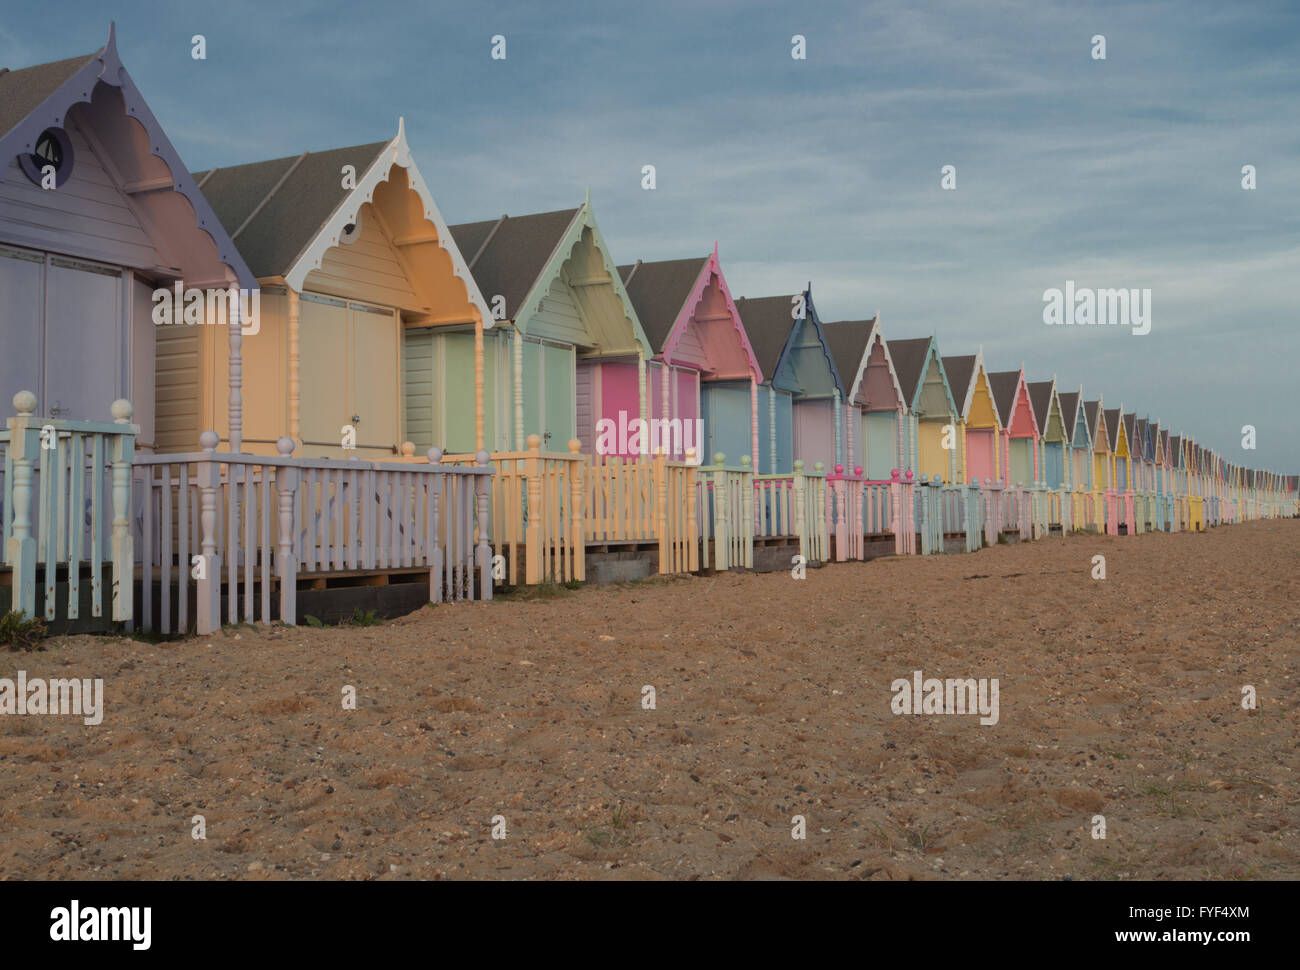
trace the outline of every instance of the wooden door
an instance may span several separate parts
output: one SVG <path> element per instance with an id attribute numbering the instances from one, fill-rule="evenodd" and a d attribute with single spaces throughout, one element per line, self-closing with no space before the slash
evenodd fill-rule
<path id="1" fill-rule="evenodd" d="M 0 248 L 0 419 L 13 415 L 12 399 L 20 391 L 26 390 L 39 395 L 44 370 L 41 349 L 44 294 L 44 259 L 40 254 Z"/>
<path id="2" fill-rule="evenodd" d="M 46 274 L 45 389 L 38 413 L 50 417 L 89 420 L 109 420 L 111 403 L 119 397 L 124 332 L 122 277 L 119 269 L 52 257 Z"/>
<path id="3" fill-rule="evenodd" d="M 357 447 L 395 454 L 399 445 L 400 408 L 399 393 L 400 334 L 398 318 L 393 310 L 350 302 L 348 309 L 348 336 L 352 357 L 352 368 L 349 389 L 351 414 L 361 418 L 357 425 Z M 473 433 L 473 397 L 470 393 L 471 437 Z M 473 373 L 471 368 L 470 379 L 472 387 Z"/>
<path id="4" fill-rule="evenodd" d="M 339 449 L 342 439 L 342 426 L 350 424 L 355 412 L 350 409 L 349 378 L 350 365 L 349 312 L 345 302 L 304 294 L 300 306 L 300 426 L 308 455 L 319 455 L 322 449 Z M 363 430 L 358 426 L 358 443 L 362 440 Z"/>

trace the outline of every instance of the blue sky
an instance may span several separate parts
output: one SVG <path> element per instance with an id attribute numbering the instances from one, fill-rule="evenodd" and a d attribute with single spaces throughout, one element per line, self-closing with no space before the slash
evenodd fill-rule
<path id="1" fill-rule="evenodd" d="M 937 334 L 944 355 L 983 351 L 992 370 L 1027 367 L 1028 374 L 1159 419 L 1240 463 L 1300 473 L 1296 370 L 1300 349 L 1300 3 L 1132 2 L 641 3 L 91 3 L 66 0 L 57 6 L 10 5 L 0 26 L 0 65 L 19 67 L 94 50 L 115 18 L 123 61 L 188 164 L 194 170 L 390 138 L 402 114 L 419 166 L 449 222 L 575 206 L 589 186 L 598 220 L 618 262 L 704 254 L 716 241 L 734 294 L 791 293 L 809 279 L 823 319 L 861 319 L 879 310 L 890 338 Z M 1080 286 L 1151 288 L 1153 325 L 1145 337 L 1121 328 L 1047 327 L 1042 321 L 1043 291 L 1072 279 Z M 957 167 L 957 191 L 940 189 L 940 167 Z M 207 61 L 190 58 L 191 35 L 207 37 Z M 507 37 L 507 60 L 489 58 L 493 34 Z M 807 37 L 807 61 L 790 58 L 793 34 Z M 641 166 L 656 165 L 657 189 L 641 189 Z M 1241 449 L 1241 427 L 1259 431 L 1256 452 Z M 1258 189 L 1241 189 L 1241 167 L 1257 168 Z M 1107 60 L 1090 57 L 1094 34 L 1106 36 Z"/>

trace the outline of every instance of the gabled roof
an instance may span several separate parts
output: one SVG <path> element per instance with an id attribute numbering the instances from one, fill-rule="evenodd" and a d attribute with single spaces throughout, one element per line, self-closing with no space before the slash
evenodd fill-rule
<path id="1" fill-rule="evenodd" d="M 175 248 L 181 273 L 200 285 L 210 285 L 219 281 L 208 278 L 217 264 L 223 265 L 244 289 L 256 289 L 256 279 L 226 232 L 122 63 L 116 47 L 115 24 L 110 25 L 106 44 L 95 53 L 16 70 L 0 69 L 0 182 L 5 178 L 11 159 L 31 154 L 41 133 L 49 127 L 62 127 L 75 104 L 95 103 L 100 84 L 119 91 L 123 106 L 122 123 L 132 120 L 144 128 L 152 156 L 162 160 L 167 178 L 152 179 L 132 195 L 132 204 L 142 213 L 147 232 L 165 234 L 178 223 L 176 195 L 182 196 L 193 214 L 194 226 L 208 237 L 198 246 L 186 238 Z M 215 249 L 215 260 L 211 261 L 205 251 L 209 244 Z M 117 186 L 125 193 L 128 186 Z"/>
<path id="2" fill-rule="evenodd" d="M 344 202 L 351 190 L 342 189 L 341 167 L 352 165 L 361 174 L 377 162 L 390 141 L 383 141 L 197 172 L 195 176 L 219 218 L 235 240 L 250 267 L 259 278 L 288 276 L 297 260 L 335 210 Z"/>
<path id="3" fill-rule="evenodd" d="M 701 259 L 693 258 L 652 262 L 638 261 L 634 264 L 618 267 L 618 272 L 655 355 L 671 362 L 677 359 L 677 350 L 683 338 L 687 322 L 698 312 L 707 291 L 714 283 L 730 317 L 729 323 L 745 360 L 745 368 L 753 379 L 761 383 L 764 376 L 739 312 L 722 272 L 716 242 L 713 252 Z M 697 325 L 706 327 L 719 321 L 717 316 L 697 321 Z"/>
<path id="4" fill-rule="evenodd" d="M 98 60 L 104 49 L 80 56 L 0 73 L 0 136 L 8 133 L 58 91 L 68 81 L 94 61 Z"/>
<path id="5" fill-rule="evenodd" d="M 1019 389 L 1023 376 L 1023 370 L 1016 371 L 995 372 L 988 375 L 1003 429 L 1010 426 L 1016 403 Z M 1033 404 L 1031 399 L 1030 404 L 1032 410 Z"/>
<path id="6" fill-rule="evenodd" d="M 892 339 L 887 342 L 908 408 L 915 407 L 917 391 L 924 374 L 934 338 L 910 338 L 908 339 Z"/>
<path id="7" fill-rule="evenodd" d="M 577 208 L 513 217 L 502 215 L 498 219 L 452 226 L 449 231 L 468 260 L 469 268 L 481 292 L 490 298 L 504 297 L 507 319 L 523 332 L 529 332 L 529 320 L 540 311 L 553 282 L 562 277 L 563 268 L 588 231 L 606 276 L 600 278 L 602 287 L 607 283 L 629 327 L 625 333 L 620 323 L 604 334 L 591 333 L 597 352 L 612 354 L 639 352 L 650 358 L 655 354 L 596 221 L 589 198 Z M 600 342 L 602 337 L 624 341 L 615 345 Z M 595 325 L 597 318 L 585 322 Z"/>
<path id="8" fill-rule="evenodd" d="M 1169 440 L 1169 444 L 1171 451 L 1171 461 L 1174 467 L 1182 467 L 1183 463 L 1183 445 L 1181 436 L 1171 436 Z"/>
<path id="9" fill-rule="evenodd" d="M 763 373 L 769 382 L 774 378 L 777 367 L 795 322 L 792 312 L 798 293 L 785 296 L 778 296 L 755 298 L 739 297 L 735 302 Z"/>
<path id="10" fill-rule="evenodd" d="M 963 355 L 959 356 L 943 356 L 942 361 L 954 398 L 960 402 L 960 417 L 964 418 L 968 412 L 978 361 L 978 355 Z"/>
<path id="11" fill-rule="evenodd" d="M 1148 434 L 1148 423 L 1146 419 L 1142 418 L 1136 418 L 1134 422 L 1134 431 L 1136 439 L 1139 443 L 1140 457 L 1144 460 L 1148 459 L 1151 453 L 1150 447 L 1151 443 Z"/>
<path id="12" fill-rule="evenodd" d="M 1058 399 L 1060 403 L 1063 423 L 1066 427 L 1071 440 L 1073 439 L 1074 431 L 1078 421 L 1078 408 L 1083 399 L 1081 391 L 1058 392 Z"/>
<path id="13" fill-rule="evenodd" d="M 1104 416 L 1102 412 L 1102 403 L 1100 399 L 1096 401 L 1084 401 L 1085 412 L 1094 448 L 1097 442 L 1098 436 L 1105 436 L 1107 451 L 1111 450 L 1109 434 L 1105 426 Z"/>
<path id="14" fill-rule="evenodd" d="M 634 264 L 619 266 L 618 270 L 654 353 L 661 353 L 683 308 L 710 262 L 708 256 L 700 258 L 690 258 L 652 262 L 638 261 Z"/>
<path id="15" fill-rule="evenodd" d="M 845 400 L 851 402 L 856 400 L 874 346 L 878 344 L 882 351 L 897 398 L 905 403 L 905 399 L 887 343 L 883 337 L 879 323 L 879 310 L 876 316 L 868 320 L 856 321 L 841 321 L 823 324 L 822 328 L 836 368 L 845 387 Z"/>
<path id="16" fill-rule="evenodd" d="M 499 295 L 505 298 L 505 319 L 515 320 L 529 294 L 581 211 L 581 207 L 514 217 L 503 215 L 497 219 L 449 226 L 450 232 L 467 261 L 480 291 L 492 298 Z"/>
<path id="17" fill-rule="evenodd" d="M 1112 451 L 1117 448 L 1119 439 L 1120 415 L 1120 409 L 1106 409 L 1104 412 L 1108 441 Z"/>
<path id="18" fill-rule="evenodd" d="M 1132 413 L 1125 413 L 1122 417 L 1128 450 L 1131 457 L 1140 457 L 1140 446 L 1135 433 L 1136 414 Z"/>
<path id="19" fill-rule="evenodd" d="M 1030 399 L 1037 421 L 1037 426 L 1040 438 L 1046 433 L 1053 398 L 1056 394 L 1056 385 L 1054 379 L 1050 381 L 1031 382 L 1027 384 Z M 1070 438 L 1074 430 L 1070 428 Z"/>

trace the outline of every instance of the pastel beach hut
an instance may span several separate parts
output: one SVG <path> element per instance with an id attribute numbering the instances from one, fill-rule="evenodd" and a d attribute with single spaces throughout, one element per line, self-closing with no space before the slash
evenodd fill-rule
<path id="1" fill-rule="evenodd" d="M 495 397 L 495 449 L 522 451 L 530 434 L 539 434 L 543 450 L 562 451 L 575 436 L 584 451 L 594 454 L 598 424 L 605 417 L 617 421 L 620 410 L 642 420 L 649 414 L 647 367 L 652 352 L 588 200 L 577 208 L 452 225 L 450 229 L 479 289 L 491 307 L 501 332 L 495 353 L 489 348 L 488 382 Z M 608 397 L 596 385 L 598 375 L 615 374 Z M 447 401 L 451 409 L 460 398 Z"/>
<path id="2" fill-rule="evenodd" d="M 999 444 L 1001 426 L 984 363 L 981 350 L 974 355 L 945 356 L 942 360 L 955 399 L 959 405 L 958 470 L 957 481 L 969 484 L 1000 483 L 1004 477 Z"/>
<path id="3" fill-rule="evenodd" d="M 104 46 L 91 54 L 15 70 L 0 69 L 0 347 L 0 398 L 6 408 L 20 390 L 35 393 L 35 414 L 58 419 L 106 421 L 115 399 L 131 401 L 139 451 L 198 449 L 199 426 L 185 417 L 193 402 L 178 401 L 164 380 L 155 394 L 155 368 L 167 372 L 171 328 L 156 326 L 155 310 L 180 286 L 203 287 L 223 296 L 231 289 L 253 289 L 257 282 L 121 61 L 112 26 Z M 214 406 L 237 427 L 240 412 L 238 354 L 210 390 Z"/>
<path id="4" fill-rule="evenodd" d="M 654 354 L 647 368 L 650 419 L 669 422 L 669 455 L 682 460 L 689 448 L 696 462 L 710 463 L 719 452 L 734 466 L 743 456 L 759 455 L 759 388 L 764 376 L 721 270 L 716 247 L 707 257 L 636 263 L 618 269 Z M 624 365 L 601 363 L 594 367 L 592 393 L 635 404 L 638 374 Z M 675 437 L 670 430 L 676 426 L 682 430 Z"/>
<path id="5" fill-rule="evenodd" d="M 1084 406 L 1092 443 L 1092 456 L 1090 474 L 1090 490 L 1100 495 L 1113 487 L 1110 454 L 1109 434 L 1106 425 L 1103 399 L 1085 402 Z"/>
<path id="6" fill-rule="evenodd" d="M 482 364 L 472 351 L 492 322 L 486 306 L 411 155 L 401 120 L 396 135 L 388 140 L 197 172 L 199 185 L 249 263 L 260 287 L 260 310 L 254 331 L 243 336 L 240 389 L 245 403 L 242 429 L 231 428 L 216 408 L 217 375 L 225 369 L 236 346 L 216 327 L 160 327 L 159 391 L 176 407 L 171 440 L 179 448 L 209 426 L 233 442 L 241 430 L 244 449 L 253 454 L 275 454 L 276 441 L 287 432 L 300 456 L 382 459 L 400 454 L 402 442 L 413 436 L 430 444 L 431 397 L 446 390 L 442 375 L 418 374 L 427 333 L 440 327 L 463 332 L 467 347 L 463 386 L 467 404 L 456 417 L 459 442 L 469 449 L 480 438 Z M 422 377 L 423 407 L 404 415 L 404 385 Z"/>
<path id="7" fill-rule="evenodd" d="M 939 476 L 946 485 L 956 481 L 957 471 L 956 459 L 957 409 L 935 337 L 888 340 L 888 348 L 896 367 L 901 387 L 908 404 L 906 450 L 908 466 L 927 479 Z M 945 439 L 951 434 L 952 447 L 945 447 Z"/>
<path id="8" fill-rule="evenodd" d="M 1166 457 L 1166 463 L 1169 470 L 1169 486 L 1170 498 L 1173 503 L 1173 524 L 1174 532 L 1182 532 L 1187 530 L 1187 487 L 1183 472 L 1183 434 L 1169 434 L 1169 453 Z"/>
<path id="9" fill-rule="evenodd" d="M 1030 382 L 1027 386 L 1038 425 L 1040 446 L 1039 481 L 1054 490 L 1064 487 L 1067 480 L 1065 453 L 1067 435 L 1055 378 L 1050 381 Z"/>
<path id="10" fill-rule="evenodd" d="M 1078 391 L 1058 392 L 1063 426 L 1067 432 L 1067 441 L 1065 451 L 1065 470 L 1067 486 L 1077 492 L 1081 488 L 1091 488 L 1092 467 L 1091 456 L 1091 435 L 1083 403 L 1082 387 Z"/>
<path id="11" fill-rule="evenodd" d="M 842 387 L 813 304 L 810 288 L 799 294 L 757 298 L 740 298 L 735 302 L 767 382 L 759 390 L 760 432 L 767 409 L 767 442 L 759 441 L 764 450 L 760 470 L 770 474 L 790 474 L 795 460 L 801 460 L 810 472 L 818 462 L 829 469 L 840 455 Z"/>
<path id="12" fill-rule="evenodd" d="M 1110 476 L 1111 490 L 1109 495 L 1107 516 L 1114 534 L 1132 534 L 1134 530 L 1130 526 L 1129 462 L 1130 454 L 1122 407 L 1117 409 L 1105 409 L 1104 416 L 1110 448 L 1109 458 L 1111 467 Z"/>
<path id="13" fill-rule="evenodd" d="M 1003 462 L 1008 471 L 1006 480 L 1009 486 L 1032 486 L 1039 478 L 1039 433 L 1037 420 L 1022 367 L 1019 371 L 995 372 L 989 375 L 1002 425 Z"/>
<path id="14" fill-rule="evenodd" d="M 861 467 L 866 478 L 875 481 L 889 481 L 893 471 L 904 467 L 905 463 L 902 450 L 906 405 L 901 386 L 881 330 L 878 313 L 870 320 L 827 323 L 823 327 L 836 367 L 846 388 L 844 440 L 845 468 L 851 470 Z"/>

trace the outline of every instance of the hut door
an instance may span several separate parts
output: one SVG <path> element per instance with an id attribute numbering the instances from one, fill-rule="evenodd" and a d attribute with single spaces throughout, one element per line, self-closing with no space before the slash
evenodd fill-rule
<path id="1" fill-rule="evenodd" d="M 353 303 L 348 306 L 349 336 L 354 364 L 351 391 L 351 413 L 362 418 L 357 425 L 357 443 L 359 447 L 387 450 L 400 446 L 398 422 L 399 364 L 399 323 L 394 310 Z"/>
<path id="2" fill-rule="evenodd" d="M 22 250 L 0 249 L 0 310 L 4 326 L 0 334 L 0 391 L 5 408 L 10 408 L 14 394 L 25 389 L 38 395 L 37 416 L 58 418 L 109 421 L 109 407 L 121 395 L 125 330 L 123 311 L 123 283 L 120 269 Z"/>
<path id="3" fill-rule="evenodd" d="M 340 448 L 343 426 L 350 424 L 353 413 L 349 408 L 348 380 L 350 364 L 347 305 L 343 302 L 304 294 L 300 306 L 300 425 L 304 443 L 309 447 Z"/>
<path id="4" fill-rule="evenodd" d="M 117 398 L 124 328 L 122 312 L 123 303 L 121 270 L 54 258 L 47 269 L 45 352 L 46 375 L 43 412 L 52 417 L 109 420 L 109 406 Z"/>
<path id="5" fill-rule="evenodd" d="M 358 449 L 392 453 L 398 441 L 400 347 L 398 318 L 393 310 L 304 293 L 301 304 L 300 371 L 301 430 L 305 443 L 312 447 L 338 449 L 342 442 L 343 426 L 354 425 Z"/>

